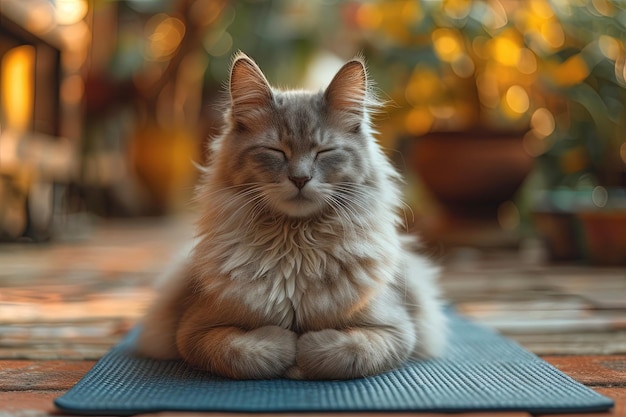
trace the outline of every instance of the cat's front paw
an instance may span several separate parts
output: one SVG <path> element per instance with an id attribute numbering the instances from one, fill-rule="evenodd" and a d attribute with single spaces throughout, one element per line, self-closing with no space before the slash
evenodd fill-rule
<path id="1" fill-rule="evenodd" d="M 376 332 L 362 329 L 342 330 L 327 329 L 325 330 L 306 333 L 300 336 L 297 343 L 296 365 L 288 370 L 285 376 L 294 379 L 349 379 L 373 375 L 389 369 L 397 365 L 399 361 L 389 349 L 381 335 Z"/>
<path id="2" fill-rule="evenodd" d="M 228 376 L 237 379 L 267 379 L 279 377 L 284 374 L 287 369 L 293 366 L 295 362 L 297 337 L 295 333 L 277 326 L 265 326 L 244 333 L 232 338 L 229 347 L 230 352 L 228 356 L 230 360 Z"/>

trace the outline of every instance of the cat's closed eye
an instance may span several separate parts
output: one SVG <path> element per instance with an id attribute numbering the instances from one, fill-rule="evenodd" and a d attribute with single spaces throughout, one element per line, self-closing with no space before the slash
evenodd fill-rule
<path id="1" fill-rule="evenodd" d="M 280 156 L 285 159 L 287 159 L 286 153 L 282 150 L 278 148 L 272 147 L 263 147 L 264 150 L 276 156 Z"/>
<path id="2" fill-rule="evenodd" d="M 318 156 L 329 153 L 336 151 L 337 151 L 337 148 L 323 148 L 325 149 L 318 150 L 316 153 L 317 157 Z"/>

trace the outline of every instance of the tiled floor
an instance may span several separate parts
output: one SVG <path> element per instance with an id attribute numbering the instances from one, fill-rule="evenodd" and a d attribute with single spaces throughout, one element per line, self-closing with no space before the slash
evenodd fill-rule
<path id="1" fill-rule="evenodd" d="M 185 217 L 159 220 L 98 221 L 79 239 L 63 240 L 48 244 L 0 244 L 0 416 L 43 416 L 53 412 L 52 400 L 69 388 L 134 324 L 154 295 L 151 285 L 191 233 L 190 221 Z M 604 416 L 626 415 L 626 270 L 622 268 L 595 268 L 573 265 L 548 265 L 536 260 L 540 258 L 527 244 L 524 252 L 469 249 L 457 249 L 439 258 L 444 267 L 442 282 L 448 299 L 465 315 L 494 327 L 544 358 L 577 380 L 615 399 L 617 408 Z M 527 413 L 498 413 L 509 416 L 527 416 Z"/>

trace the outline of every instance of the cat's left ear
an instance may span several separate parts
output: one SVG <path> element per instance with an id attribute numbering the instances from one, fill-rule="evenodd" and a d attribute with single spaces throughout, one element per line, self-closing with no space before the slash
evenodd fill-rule
<path id="1" fill-rule="evenodd" d="M 337 73 L 329 85 L 324 94 L 325 101 L 331 112 L 335 115 L 334 119 L 344 125 L 350 130 L 358 130 L 364 118 L 367 95 L 367 72 L 363 62 L 359 59 L 355 59 L 345 64 Z"/>
<path id="2" fill-rule="evenodd" d="M 232 117 L 239 128 L 250 130 L 255 128 L 258 124 L 264 120 L 267 112 L 271 106 L 273 98 L 272 92 L 268 82 L 262 72 L 253 60 L 243 53 L 239 53 L 235 58 L 231 69 L 230 80 L 230 90 Z"/>

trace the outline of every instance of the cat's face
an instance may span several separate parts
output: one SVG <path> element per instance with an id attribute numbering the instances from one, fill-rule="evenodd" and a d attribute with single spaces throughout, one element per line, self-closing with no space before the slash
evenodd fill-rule
<path id="1" fill-rule="evenodd" d="M 230 173 L 233 185 L 242 187 L 251 201 L 241 204 L 255 204 L 257 208 L 274 210 L 292 217 L 305 217 L 327 210 L 334 210 L 339 216 L 349 214 L 352 204 L 357 203 L 366 195 L 362 190 L 368 179 L 369 163 L 368 158 L 369 138 L 363 130 L 365 121 L 366 78 L 364 66 L 358 61 L 351 61 L 339 71 L 326 91 L 318 93 L 296 92 L 281 92 L 272 90 L 256 65 L 246 57 L 241 57 L 234 63 L 231 75 L 232 127 L 223 144 L 231 156 L 226 166 Z"/>

